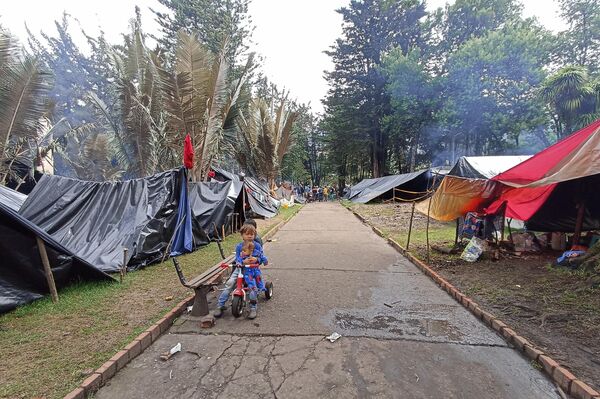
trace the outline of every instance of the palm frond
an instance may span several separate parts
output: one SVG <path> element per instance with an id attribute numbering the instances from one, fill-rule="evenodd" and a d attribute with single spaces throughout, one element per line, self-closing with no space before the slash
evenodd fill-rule
<path id="1" fill-rule="evenodd" d="M 5 64 L 1 71 L 3 78 L 0 84 L 0 159 L 4 159 L 7 148 L 12 138 L 35 138 L 42 127 L 40 121 L 46 111 L 47 105 L 46 99 L 52 85 L 51 74 L 42 70 L 37 59 L 30 57 L 24 59 L 13 64 L 9 63 Z"/>

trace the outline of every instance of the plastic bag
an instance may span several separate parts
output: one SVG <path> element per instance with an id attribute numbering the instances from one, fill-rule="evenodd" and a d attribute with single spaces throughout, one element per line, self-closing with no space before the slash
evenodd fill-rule
<path id="1" fill-rule="evenodd" d="M 468 262 L 473 262 L 477 261 L 485 249 L 485 241 L 482 240 L 474 236 L 469 242 L 465 248 L 461 255 L 461 259 L 462 259 Z"/>

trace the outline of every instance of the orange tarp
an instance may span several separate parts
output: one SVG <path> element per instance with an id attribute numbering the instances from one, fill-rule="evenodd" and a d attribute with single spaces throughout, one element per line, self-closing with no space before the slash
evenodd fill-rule
<path id="1" fill-rule="evenodd" d="M 468 212 L 475 211 L 481 211 L 495 198 L 500 185 L 496 182 L 485 179 L 470 179 L 452 176 L 445 176 L 439 187 L 431 198 L 417 204 L 416 209 L 423 214 L 428 214 L 429 201 L 431 201 L 431 206 L 429 210 L 429 215 L 433 218 L 440 221 L 451 221 L 463 216 Z"/>

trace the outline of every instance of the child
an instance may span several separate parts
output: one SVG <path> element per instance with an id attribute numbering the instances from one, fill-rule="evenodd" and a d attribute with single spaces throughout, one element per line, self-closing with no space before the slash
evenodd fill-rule
<path id="1" fill-rule="evenodd" d="M 236 263 L 247 265 L 256 263 L 267 265 L 269 260 L 263 255 L 262 247 L 256 240 L 256 229 L 253 225 L 245 223 L 240 230 L 243 241 L 236 246 L 236 254 L 235 259 Z M 257 316 L 257 294 L 258 288 L 263 289 L 263 284 L 261 278 L 261 287 L 257 287 L 256 282 L 256 277 L 261 275 L 259 268 L 244 268 L 244 277 L 246 282 L 251 289 L 249 293 L 250 303 L 250 310 L 248 318 L 253 319 Z M 225 285 L 225 288 L 219 297 L 217 307 L 214 313 L 214 317 L 221 317 L 226 308 L 225 305 L 236 284 L 238 274 L 233 272 Z M 253 248 L 249 255 L 242 256 L 242 248 L 246 248 L 247 252 L 249 247 L 252 243 Z"/>

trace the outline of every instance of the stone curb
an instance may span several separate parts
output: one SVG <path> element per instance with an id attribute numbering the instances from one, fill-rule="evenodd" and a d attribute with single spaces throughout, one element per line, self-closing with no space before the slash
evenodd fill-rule
<path id="1" fill-rule="evenodd" d="M 103 364 L 93 373 L 77 388 L 65 396 L 65 399 L 82 399 L 90 396 L 102 386 L 120 370 L 125 367 L 128 363 L 140 354 L 155 341 L 171 326 L 174 320 L 178 317 L 193 303 L 194 296 L 193 294 L 180 302 L 162 318 L 140 334 L 132 341 Z"/>
<path id="2" fill-rule="evenodd" d="M 94 393 L 119 371 L 123 368 L 132 360 L 140 354 L 161 336 L 165 332 L 170 328 L 176 318 L 180 316 L 194 301 L 194 296 L 193 294 L 180 302 L 162 318 L 136 337 L 127 345 L 86 378 L 80 386 L 65 396 L 64 399 L 83 399 L 89 397 Z M 278 223 L 263 235 L 264 240 L 270 238 L 286 223 L 294 217 L 297 213 L 287 220 L 283 220 Z"/>
<path id="3" fill-rule="evenodd" d="M 559 387 L 576 399 L 600 399 L 600 393 L 578 379 L 569 371 L 523 337 L 519 336 L 513 329 L 490 313 L 484 310 L 475 302 L 461 292 L 438 274 L 429 266 L 402 247 L 398 242 L 385 236 L 382 231 L 368 222 L 365 217 L 353 210 L 348 208 L 358 219 L 370 227 L 378 235 L 387 240 L 390 245 L 405 256 L 425 274 L 429 277 L 460 304 L 472 313 L 485 324 L 497 332 L 508 343 L 516 348 L 528 359 L 541 365 L 543 370 L 551 380 L 555 382 Z"/>

